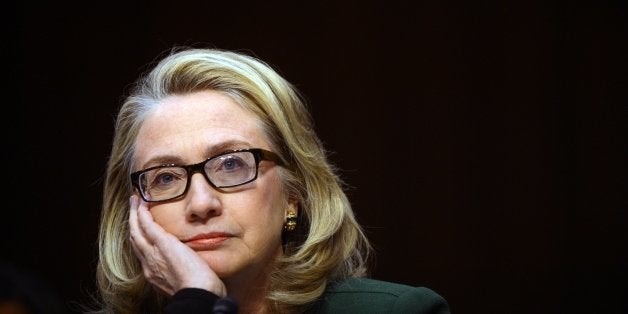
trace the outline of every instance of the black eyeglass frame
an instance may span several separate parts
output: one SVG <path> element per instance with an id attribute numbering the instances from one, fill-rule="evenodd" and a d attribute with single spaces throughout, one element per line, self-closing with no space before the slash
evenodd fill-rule
<path id="1" fill-rule="evenodd" d="M 192 175 L 196 173 L 201 173 L 209 184 L 214 188 L 219 189 L 234 187 L 250 183 L 258 178 L 259 165 L 262 160 L 266 160 L 271 161 L 280 166 L 283 166 L 284 164 L 280 157 L 274 152 L 259 148 L 249 148 L 251 149 L 230 150 L 210 157 L 198 163 L 190 165 L 164 164 L 147 168 L 130 174 L 131 182 L 132 184 L 138 191 L 143 200 L 147 202 L 164 202 L 179 198 L 185 195 L 189 188 Z M 205 171 L 205 164 L 216 158 L 226 155 L 241 152 L 250 152 L 253 154 L 255 161 L 255 174 L 251 179 L 241 183 L 233 185 L 218 186 L 213 183 Z M 185 169 L 187 174 L 187 180 L 185 188 L 182 193 L 176 196 L 162 200 L 155 201 L 146 199 L 140 187 L 139 178 L 141 174 L 159 168 L 165 168 L 167 167 L 179 167 Z"/>

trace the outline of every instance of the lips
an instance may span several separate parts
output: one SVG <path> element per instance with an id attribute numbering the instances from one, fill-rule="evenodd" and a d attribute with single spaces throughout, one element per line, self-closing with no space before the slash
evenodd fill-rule
<path id="1" fill-rule="evenodd" d="M 197 252 L 198 251 L 213 250 L 218 248 L 223 245 L 225 241 L 229 240 L 233 236 L 229 234 L 217 232 L 212 233 L 200 234 L 188 239 L 181 241 Z"/>

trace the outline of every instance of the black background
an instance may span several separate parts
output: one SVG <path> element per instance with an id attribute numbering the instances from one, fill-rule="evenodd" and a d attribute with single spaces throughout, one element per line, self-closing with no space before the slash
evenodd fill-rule
<path id="1" fill-rule="evenodd" d="M 377 2 L 349 1 L 301 3 L 297 1 L 171 2 L 136 1 L 120 4 L 86 1 L 74 4 L 53 1 L 38 3 L 3 3 L 3 140 L 2 159 L 4 177 L 0 259 L 39 279 L 65 303 L 85 301 L 94 288 L 97 231 L 104 169 L 110 147 L 115 114 L 126 88 L 160 54 L 177 44 L 233 49 L 253 54 L 269 63 L 303 92 L 312 110 L 318 132 L 349 187 L 348 194 L 378 253 L 373 278 L 433 288 L 449 301 L 453 313 L 628 313 L 626 210 L 626 106 L 627 6 L 621 2 L 495 1 L 387 1 Z"/>

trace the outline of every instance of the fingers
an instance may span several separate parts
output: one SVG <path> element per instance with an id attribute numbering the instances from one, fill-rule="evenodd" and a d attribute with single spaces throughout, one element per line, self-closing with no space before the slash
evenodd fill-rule
<path id="1" fill-rule="evenodd" d="M 129 223 L 129 229 L 130 233 L 131 241 L 134 245 L 146 245 L 146 241 L 144 237 L 143 233 L 139 226 L 137 211 L 137 207 L 139 202 L 137 196 L 133 195 L 130 199 Z"/>
<path id="2" fill-rule="evenodd" d="M 166 275 L 164 277 L 164 271 L 168 268 L 167 263 L 157 248 L 157 243 L 147 234 L 145 226 L 157 225 L 153 220 L 144 203 L 140 202 L 139 198 L 135 195 L 130 198 L 129 223 L 131 244 L 135 254 L 139 260 L 143 271 L 144 277 L 158 289 L 167 294 L 171 295 L 175 292 Z M 142 211 L 145 215 L 141 215 Z"/>
<path id="3" fill-rule="evenodd" d="M 142 249 L 153 247 L 158 244 L 175 240 L 178 242 L 176 238 L 167 232 L 158 224 L 154 221 L 152 216 L 145 203 L 140 201 L 138 197 L 134 195 L 130 200 L 130 212 L 129 223 L 132 241 Z"/>
<path id="4" fill-rule="evenodd" d="M 137 196 L 133 195 L 130 199 L 130 203 L 129 224 L 130 231 L 131 243 L 136 254 L 144 265 L 146 255 L 152 249 L 154 241 L 151 241 L 146 235 L 145 231 L 140 222 L 139 211 L 140 211 L 138 207 L 142 206 Z M 147 211 L 145 208 L 144 206 L 144 210 Z"/>
<path id="5" fill-rule="evenodd" d="M 135 196 L 135 200 L 139 202 L 138 206 L 136 207 L 137 215 L 137 221 L 139 228 L 149 243 L 157 243 L 161 241 L 166 241 L 173 236 L 165 231 L 160 225 L 155 222 L 152 216 L 145 203 L 140 201 Z"/>
<path id="6" fill-rule="evenodd" d="M 140 201 L 140 199 L 135 195 L 130 198 L 129 224 L 131 243 L 135 254 L 140 261 L 145 278 L 158 289 L 170 295 L 184 287 L 192 287 L 205 289 L 221 296 L 226 295 L 226 289 L 223 282 L 200 256 L 193 250 L 181 242 L 177 237 L 163 229 L 159 224 L 155 222 L 145 202 Z"/>
<path id="7" fill-rule="evenodd" d="M 144 251 L 151 247 L 144 236 L 143 232 L 139 226 L 137 212 L 137 208 L 139 201 L 136 195 L 130 197 L 129 229 L 130 237 L 130 242 L 133 250 L 137 258 L 139 259 L 143 269 L 145 277 L 150 277 L 151 275 L 148 271 L 146 257 Z"/>

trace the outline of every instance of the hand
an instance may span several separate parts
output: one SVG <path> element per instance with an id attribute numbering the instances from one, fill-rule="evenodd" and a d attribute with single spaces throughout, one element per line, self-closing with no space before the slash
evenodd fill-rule
<path id="1" fill-rule="evenodd" d="M 131 239 L 130 240 L 135 254 L 141 262 L 144 275 L 149 282 L 170 296 L 182 288 L 199 288 L 207 290 L 221 297 L 226 297 L 226 288 L 221 280 L 202 258 L 193 250 L 184 244 L 173 235 L 165 231 L 161 226 L 154 222 L 145 202 L 141 202 L 135 194 L 130 200 L 130 212 L 129 223 Z"/>

